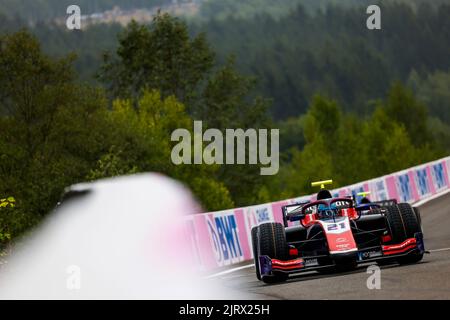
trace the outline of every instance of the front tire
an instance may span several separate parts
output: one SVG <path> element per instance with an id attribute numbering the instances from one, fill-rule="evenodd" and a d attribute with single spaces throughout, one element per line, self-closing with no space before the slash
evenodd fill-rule
<path id="1" fill-rule="evenodd" d="M 392 243 L 400 243 L 404 241 L 409 238 L 413 238 L 417 232 L 421 232 L 421 228 L 417 219 L 416 214 L 410 204 L 406 203 L 400 203 L 399 205 L 386 207 L 388 212 L 387 216 L 387 220 L 391 233 L 392 239 Z M 423 258 L 423 254 L 413 253 L 406 256 L 397 258 L 397 261 L 401 264 L 414 263 L 418 262 Z"/>
<path id="2" fill-rule="evenodd" d="M 287 260 L 288 254 L 288 249 L 284 227 L 281 223 L 271 222 L 273 223 L 267 223 L 261 224 L 258 228 L 258 251 L 259 255 L 266 255 L 273 259 Z M 281 272 L 277 272 L 273 274 L 268 276 L 261 276 L 262 280 L 266 283 L 273 283 L 285 281 L 287 280 L 288 276 L 287 274 Z"/>
<path id="3" fill-rule="evenodd" d="M 404 222 L 407 227 L 408 233 L 408 238 L 412 238 L 417 233 L 422 231 L 421 227 L 420 222 L 417 217 L 417 213 L 412 206 L 407 203 L 400 203 L 398 206 L 400 210 Z M 416 263 L 422 260 L 423 256 L 423 253 L 413 253 L 406 256 L 399 258 L 398 260 L 400 264 L 407 264 Z"/>
<path id="4" fill-rule="evenodd" d="M 252 245 L 254 260 L 256 276 L 258 280 L 261 280 L 261 276 L 259 262 L 259 254 L 257 248 L 258 250 L 258 226 L 254 226 L 251 231 Z"/>

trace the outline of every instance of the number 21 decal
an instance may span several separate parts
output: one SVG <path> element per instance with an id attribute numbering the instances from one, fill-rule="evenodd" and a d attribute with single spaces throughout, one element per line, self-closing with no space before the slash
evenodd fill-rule
<path id="1" fill-rule="evenodd" d="M 330 224 L 327 226 L 327 230 L 330 231 L 334 231 L 342 229 L 345 229 L 346 227 L 346 226 L 344 222 L 337 224 Z"/>

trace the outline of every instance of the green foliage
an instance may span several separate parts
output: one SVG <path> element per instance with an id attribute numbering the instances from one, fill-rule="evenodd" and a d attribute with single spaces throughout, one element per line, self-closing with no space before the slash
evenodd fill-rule
<path id="1" fill-rule="evenodd" d="M 186 114 L 184 105 L 177 101 L 173 96 L 163 99 L 158 91 L 155 90 L 151 91 L 144 91 L 135 108 L 131 100 L 115 100 L 111 112 L 106 113 L 107 124 L 115 129 L 110 134 L 109 141 L 120 150 L 122 154 L 126 155 L 126 161 L 123 159 L 123 165 L 128 168 L 136 167 L 140 171 L 156 171 L 165 173 L 169 173 L 172 167 L 170 160 L 171 147 L 170 138 L 171 132 L 177 128 L 189 128 L 193 125 L 190 117 Z"/>
<path id="2" fill-rule="evenodd" d="M 377 3 L 362 1 L 353 1 L 353 5 L 349 6 L 350 1 L 309 1 L 277 19 L 269 15 L 260 14 L 248 19 L 239 19 L 235 16 L 229 16 L 220 21 L 216 19 L 194 26 L 194 32 L 205 31 L 210 41 L 218 54 L 218 59 L 222 61 L 231 53 L 239 57 L 237 64 L 239 71 L 257 76 L 259 80 L 258 91 L 273 98 L 272 114 L 278 119 L 298 116 L 306 111 L 316 93 L 336 99 L 346 110 L 362 113 L 366 101 L 383 98 L 393 80 L 405 82 L 412 70 L 418 70 L 422 73 L 432 73 L 436 70 L 448 70 L 450 66 L 448 55 L 450 42 L 448 35 L 450 11 L 449 1 L 432 2 L 428 1 L 415 1 L 420 5 L 414 5 L 409 1 L 382 2 L 382 31 L 375 32 L 365 27 L 367 5 Z M 227 6 L 229 1 L 212 1 L 215 6 Z M 311 10 L 312 2 L 316 2 L 318 11 Z M 233 3 L 236 7 L 248 5 L 241 2 Z M 239 16 L 239 9 L 235 9 L 236 15 Z M 257 8 L 265 9 L 263 5 Z"/>
<path id="3" fill-rule="evenodd" d="M 216 128 L 223 130 L 230 128 L 240 128 L 244 129 L 251 128 L 257 129 L 262 128 L 271 128 L 271 123 L 268 117 L 267 110 L 270 100 L 260 97 L 255 97 L 252 99 L 250 94 L 253 90 L 255 85 L 255 79 L 244 76 L 238 73 L 234 66 L 234 59 L 230 58 L 224 66 L 217 69 L 215 73 L 210 77 L 202 93 L 202 98 L 195 108 L 194 115 L 196 119 L 202 119 L 208 128 Z M 227 165 L 221 167 L 218 173 L 218 179 L 224 183 L 228 189 L 232 197 L 237 205 L 244 205 L 258 202 L 258 188 L 253 187 L 262 183 L 262 178 L 259 174 L 259 165 L 248 166 L 236 165 Z M 249 152 L 248 147 L 246 152 Z"/>
<path id="4" fill-rule="evenodd" d="M 341 112 L 335 101 L 331 101 L 321 97 L 322 96 L 316 96 L 313 101 L 308 113 L 305 126 L 305 139 L 309 142 L 314 142 L 318 134 L 325 139 L 325 143 L 330 147 L 333 145 L 336 132 L 340 122 Z"/>
<path id="5" fill-rule="evenodd" d="M 107 55 L 99 76 L 107 85 L 112 96 L 118 98 L 126 97 L 134 101 L 139 97 L 144 89 L 157 89 L 163 98 L 173 96 L 184 105 L 192 118 L 202 120 L 206 128 L 217 128 L 223 130 L 227 128 L 266 128 L 270 127 L 267 111 L 269 100 L 252 94 L 256 84 L 255 79 L 236 72 L 234 59 L 230 57 L 224 65 L 214 67 L 214 56 L 203 34 L 191 37 L 184 22 L 167 14 L 158 14 L 149 26 L 131 23 L 120 36 L 115 58 Z M 225 185 L 237 205 L 242 205 L 256 201 L 258 190 L 251 187 L 261 179 L 258 174 L 259 166 L 223 166 L 217 172 L 215 178 Z M 162 157 L 151 162 L 159 165 L 151 169 L 168 173 L 167 162 L 168 157 Z M 163 143 L 171 131 L 165 131 L 157 134 L 152 133 L 153 140 Z M 172 126 L 172 130 L 176 128 L 188 128 L 192 125 L 185 122 Z M 159 152 L 167 148 L 153 148 Z M 194 180 L 185 178 L 190 184 Z M 137 166 L 143 170 L 146 166 Z M 147 158 L 152 158 L 150 153 Z"/>
<path id="6" fill-rule="evenodd" d="M 288 1 L 284 0 L 247 0 L 243 1 L 233 0 L 205 0 L 200 9 L 199 19 L 205 19 L 224 20 L 230 17 L 244 19 L 250 19 L 256 16 L 265 14 L 276 18 L 280 18 L 284 16 L 299 5 L 304 6 L 310 13 L 314 13 L 318 10 L 323 9 L 330 5 L 338 5 L 343 7 L 364 6 L 366 7 L 371 4 L 376 4 L 381 1 L 365 0 L 292 0 Z M 402 0 L 408 2 L 413 4 L 423 2 L 424 0 Z M 401 0 L 396 0 L 401 3 Z M 446 0 L 439 0 L 442 2 Z"/>
<path id="7" fill-rule="evenodd" d="M 310 186 L 311 181 L 332 178 L 334 182 L 333 187 L 338 187 L 377 177 L 445 156 L 440 143 L 432 136 L 426 135 L 430 130 L 427 115 L 421 104 L 413 94 L 402 86 L 397 83 L 392 85 L 385 101 L 380 101 L 372 115 L 367 119 L 362 119 L 351 114 L 345 114 L 336 102 L 319 96 L 315 97 L 303 121 L 297 121 L 299 130 L 303 130 L 303 139 L 306 143 L 303 148 L 292 147 L 289 151 L 290 156 L 285 158 L 278 177 L 267 178 L 261 192 L 261 199 L 282 199 L 315 192 Z M 447 137 L 450 132 L 445 125 L 440 124 L 439 137 Z M 422 118 L 418 119 L 414 113 L 418 113 Z M 412 114 L 407 114 L 410 109 Z"/>
<path id="8" fill-rule="evenodd" d="M 107 83 L 114 96 L 135 98 L 139 95 L 142 88 L 159 89 L 164 96 L 175 95 L 181 102 L 189 102 L 205 75 L 212 67 L 213 55 L 203 35 L 199 35 L 190 40 L 186 24 L 180 20 L 167 14 L 159 14 L 154 17 L 153 23 L 149 27 L 133 22 L 129 24 L 119 37 L 119 46 L 116 53 L 117 58 L 105 55 L 104 63 L 99 77 Z"/>
<path id="9" fill-rule="evenodd" d="M 242 73 L 254 76 L 259 80 L 255 92 L 274 99 L 269 112 L 279 120 L 304 114 L 316 93 L 338 100 L 343 109 L 368 116 L 373 110 L 373 105 L 367 105 L 368 101 L 383 98 L 393 80 L 407 81 L 411 73 L 416 70 L 420 75 L 422 92 L 415 91 L 421 101 L 429 107 L 431 114 L 449 122 L 445 81 L 439 72 L 447 73 L 450 67 L 448 56 L 450 42 L 448 36 L 450 10 L 449 1 L 403 0 L 379 2 L 383 9 L 383 30 L 390 31 L 373 32 L 365 28 L 365 10 L 368 4 L 377 4 L 367 0 L 304 0 L 300 1 L 266 0 L 233 1 L 211 0 L 202 4 L 201 11 L 206 10 L 202 19 L 190 23 L 190 35 L 197 35 L 204 31 L 220 62 L 225 62 L 230 54 L 237 55 L 236 67 Z M 93 82 L 92 76 L 102 63 L 101 54 L 106 50 L 115 50 L 116 54 L 109 57 L 111 69 L 102 73 L 105 84 L 121 88 L 138 87 L 126 77 L 117 77 L 113 71 L 126 75 L 130 73 L 114 67 L 121 58 L 117 53 L 122 52 L 139 66 L 132 78 L 138 82 L 150 83 L 150 88 L 158 88 L 165 94 L 163 87 L 174 86 L 177 81 L 162 85 L 168 79 L 173 79 L 174 73 L 170 71 L 169 56 L 181 58 L 197 37 L 192 37 L 187 43 L 184 28 L 172 27 L 172 21 L 162 19 L 168 23 L 159 30 L 166 30 L 169 41 L 161 41 L 161 50 L 155 49 L 148 40 L 156 30 L 153 23 L 147 31 L 135 30 L 145 41 L 145 49 L 133 51 L 130 46 L 137 43 L 130 41 L 131 29 L 123 29 L 118 25 L 96 25 L 80 32 L 74 32 L 50 23 L 39 23 L 33 30 L 40 40 L 45 51 L 53 56 L 65 55 L 75 51 L 80 58 L 74 63 L 81 80 Z M 29 5 L 29 10 L 23 10 L 27 1 L 3 0 L 6 14 L 0 21 L 0 30 L 15 30 L 21 25 L 28 25 L 27 21 L 16 20 L 10 10 L 32 14 L 39 12 L 38 5 L 52 0 L 42 0 Z M 111 8 L 115 3 L 125 8 L 159 5 L 153 1 L 98 0 L 78 3 L 89 12 Z M 54 0 L 59 4 L 43 5 L 43 9 L 64 12 L 64 1 Z M 116 35 L 121 30 L 122 38 L 131 44 L 116 49 Z M 186 105 L 191 115 L 193 106 L 178 93 L 170 92 Z M 165 69 L 161 79 L 154 79 L 155 71 Z M 191 99 L 201 98 L 200 90 L 194 90 L 195 95 Z M 196 50 L 200 56 L 213 50 Z M 161 60 L 161 53 L 173 50 Z M 170 32 L 180 30 L 178 36 Z M 140 66 L 140 60 L 144 62 L 147 67 Z M 203 65 L 201 58 L 195 60 Z M 154 82 L 161 83 L 155 87 Z"/>
<path id="10" fill-rule="evenodd" d="M 206 210 L 218 210 L 224 208 L 230 208 L 234 204 L 225 185 L 217 179 L 218 166 L 198 165 L 174 165 L 171 161 L 171 153 L 173 144 L 170 140 L 171 133 L 177 128 L 186 128 L 192 132 L 193 121 L 187 113 L 184 106 L 173 95 L 163 99 L 160 92 L 155 90 L 149 91 L 145 90 L 134 107 L 131 100 L 115 100 L 111 111 L 105 115 L 107 122 L 114 130 L 108 139 L 114 146 L 104 155 L 99 160 L 96 168 L 89 173 L 88 178 L 93 179 L 137 172 L 159 172 L 184 182 L 191 188 Z"/>
<path id="11" fill-rule="evenodd" d="M 86 178 L 88 180 L 95 180 L 100 179 L 106 177 L 113 177 L 123 175 L 132 174 L 137 172 L 137 166 L 129 167 L 126 163 L 125 165 L 122 156 L 123 151 L 117 150 L 112 146 L 107 154 L 103 155 L 98 161 L 96 167 L 90 171 Z"/>
<path id="12" fill-rule="evenodd" d="M 433 139 L 438 146 L 443 150 L 450 150 L 450 126 L 449 122 L 445 123 L 438 118 L 434 117 L 430 117 L 428 121 L 428 127 L 431 128 L 431 132 Z"/>
<path id="13" fill-rule="evenodd" d="M 295 146 L 298 149 L 302 149 L 306 143 L 304 134 L 303 133 L 305 125 L 306 120 L 307 120 L 305 116 L 298 117 L 293 117 L 289 118 L 284 121 L 280 121 L 276 126 L 276 127 L 280 128 L 280 150 L 282 154 L 288 154 L 288 150 Z"/>
<path id="14" fill-rule="evenodd" d="M 409 76 L 407 83 L 413 90 L 421 102 L 428 106 L 430 115 L 437 117 L 446 123 L 450 123 L 450 71 L 441 71 L 439 70 L 421 77 L 414 69 Z"/>
<path id="15" fill-rule="evenodd" d="M 236 71 L 234 58 L 230 57 L 225 65 L 217 70 L 209 79 L 203 92 L 200 104 L 196 109 L 195 116 L 200 119 L 205 119 L 208 127 L 221 129 L 230 128 L 251 128 L 267 127 L 268 123 L 268 119 L 266 111 L 271 101 L 258 96 L 252 100 L 248 99 L 249 93 L 254 89 L 256 82 L 254 78 L 243 76 Z"/>
<path id="16" fill-rule="evenodd" d="M 282 16 L 301 2 L 301 0 L 288 1 L 280 0 L 248 0 L 244 1 L 226 0 L 206 0 L 200 9 L 200 19 L 207 19 L 224 20 L 231 16 L 235 18 L 251 18 L 258 14 L 268 13 L 275 17 Z"/>
<path id="17" fill-rule="evenodd" d="M 225 184 L 218 179 L 218 167 L 205 165 L 195 166 L 175 166 L 170 160 L 172 145 L 170 138 L 172 131 L 178 128 L 191 129 L 193 121 L 186 111 L 186 107 L 172 95 L 163 97 L 159 90 L 142 90 L 136 101 L 115 99 L 110 110 L 102 90 L 76 84 L 72 68 L 73 57 L 52 60 L 42 52 L 36 39 L 25 30 L 0 38 L 0 83 L 1 93 L 0 130 L 2 138 L 0 142 L 0 169 L 1 173 L 0 194 L 14 193 L 20 201 L 20 205 L 12 207 L 8 201 L 8 208 L 4 208 L 6 202 L 2 202 L 1 229 L 2 244 L 7 243 L 12 236 L 16 237 L 40 221 L 56 204 L 66 186 L 82 181 L 138 172 L 160 172 L 185 182 L 194 192 L 206 210 L 217 210 L 235 205 Z"/>
<path id="18" fill-rule="evenodd" d="M 213 179 L 209 179 L 205 177 L 194 177 L 191 186 L 193 193 L 200 199 L 202 199 L 203 206 L 206 208 L 210 208 L 210 210 L 218 210 L 229 209 L 234 207 L 234 202 L 232 199 L 228 189 L 220 182 Z"/>
<path id="19" fill-rule="evenodd" d="M 386 109 L 387 116 L 398 123 L 403 125 L 412 141 L 416 145 L 421 145 L 429 140 L 429 134 L 427 126 L 427 110 L 425 106 L 419 102 L 416 99 L 411 91 L 405 88 L 399 83 L 395 83 L 389 93 Z"/>
<path id="20" fill-rule="evenodd" d="M 333 167 L 331 155 L 326 145 L 326 138 L 319 134 L 314 141 L 307 144 L 301 152 L 294 150 L 291 164 L 287 167 L 287 177 L 291 177 L 286 180 L 287 184 L 286 186 L 290 193 L 290 195 L 299 195 L 313 192 L 310 185 L 312 181 L 323 180 L 333 176 L 332 167 Z"/>
<path id="21" fill-rule="evenodd" d="M 449 99 L 448 88 L 448 67 L 446 33 L 440 33 L 450 13 L 448 6 L 441 6 L 439 13 L 424 6 L 416 7 L 417 13 L 406 5 L 386 6 L 386 28 L 392 28 L 392 38 L 367 34 L 354 26 L 360 23 L 354 10 L 332 7 L 312 15 L 300 7 L 278 22 L 271 17 L 256 15 L 253 19 L 216 21 L 207 23 L 209 35 L 219 52 L 218 60 L 203 34 L 194 36 L 183 21 L 160 13 L 149 26 L 132 23 L 121 33 L 115 55 L 106 55 L 100 75 L 106 89 L 80 83 L 73 66 L 80 62 L 71 54 L 55 59 L 44 53 L 37 38 L 24 30 L 0 36 L 0 195 L 15 195 L 16 203 L 8 198 L 0 203 L 0 244 L 3 248 L 10 240 L 36 224 L 55 206 L 64 187 L 78 182 L 140 172 L 160 172 L 183 182 L 190 188 L 206 210 L 217 210 L 299 196 L 315 191 L 310 188 L 311 180 L 333 178 L 335 187 L 379 176 L 444 156 L 450 149 L 450 128 L 446 120 Z M 203 120 L 205 128 L 281 128 L 281 167 L 278 175 L 261 177 L 258 165 L 176 165 L 171 162 L 171 132 L 183 127 L 192 133 L 193 120 Z M 84 33 L 68 33 L 49 26 L 34 30 L 41 39 L 54 32 L 62 43 L 77 39 L 90 48 L 91 59 L 80 57 L 92 73 L 95 66 L 95 41 L 118 29 L 93 29 Z M 270 100 L 260 97 L 257 92 L 269 93 L 275 104 L 271 114 L 287 119 L 275 122 L 268 115 Z M 425 31 L 416 27 L 417 18 L 427 16 Z M 406 44 L 403 40 L 412 34 L 422 39 Z M 421 45 L 425 39 L 430 59 L 416 59 L 426 56 Z M 404 79 L 409 78 L 407 88 L 399 82 L 391 84 L 391 79 Z M 228 48 L 235 51 L 240 60 L 228 57 Z M 438 34 L 437 40 L 428 40 L 427 31 Z M 249 77 L 237 70 L 245 71 L 257 77 Z M 106 41 L 101 44 L 114 47 Z"/>
<path id="22" fill-rule="evenodd" d="M 60 59 L 51 59 L 43 54 L 36 39 L 24 30 L 20 32 L 0 38 L 0 127 L 1 140 L 0 145 L 0 170 L 2 178 L 0 182 L 0 194 L 13 193 L 21 203 L 7 215 L 12 219 L 8 224 L 12 234 L 17 235 L 37 222 L 56 204 L 64 187 L 77 181 L 86 175 L 91 164 L 95 159 L 100 146 L 101 134 L 92 128 L 103 129 L 101 120 L 97 117 L 102 106 L 106 111 L 106 101 L 96 89 L 75 85 L 72 66 L 73 56 Z"/>
<path id="23" fill-rule="evenodd" d="M 15 207 L 15 199 L 12 197 L 7 197 L 9 198 L 0 199 L 0 208 Z"/>

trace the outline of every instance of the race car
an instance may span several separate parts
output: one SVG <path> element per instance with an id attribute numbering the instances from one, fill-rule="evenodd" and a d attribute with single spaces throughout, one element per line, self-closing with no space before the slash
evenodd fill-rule
<path id="1" fill-rule="evenodd" d="M 416 263 L 422 260 L 425 250 L 422 229 L 417 217 L 417 212 L 409 203 L 399 203 L 395 200 L 372 202 L 365 195 L 362 201 L 357 202 L 354 196 L 342 197 L 333 197 L 324 185 L 331 184 L 332 180 L 312 182 L 312 186 L 320 186 L 316 201 L 285 205 L 282 209 L 284 223 L 272 222 L 260 224 L 251 230 L 256 277 L 268 284 L 287 280 L 290 274 L 313 270 L 323 273 L 351 270 L 361 263 L 372 262 L 383 264 L 390 262 L 397 262 L 401 264 Z M 289 222 L 296 224 L 289 226 Z"/>

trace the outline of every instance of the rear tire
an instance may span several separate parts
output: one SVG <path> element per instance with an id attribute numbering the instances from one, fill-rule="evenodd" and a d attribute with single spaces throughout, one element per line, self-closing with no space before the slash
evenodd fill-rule
<path id="1" fill-rule="evenodd" d="M 272 222 L 274 223 L 267 223 L 261 224 L 258 228 L 258 252 L 260 256 L 266 255 L 273 259 L 287 260 L 288 254 L 288 249 L 284 227 L 281 223 Z M 287 280 L 288 276 L 287 274 L 281 272 L 277 272 L 272 275 L 268 276 L 262 276 L 262 280 L 266 283 L 272 283 L 281 282 Z"/>
<path id="2" fill-rule="evenodd" d="M 254 260 L 256 276 L 258 280 L 261 280 L 261 276 L 259 262 L 258 245 L 258 226 L 254 226 L 251 231 L 252 245 Z"/>

